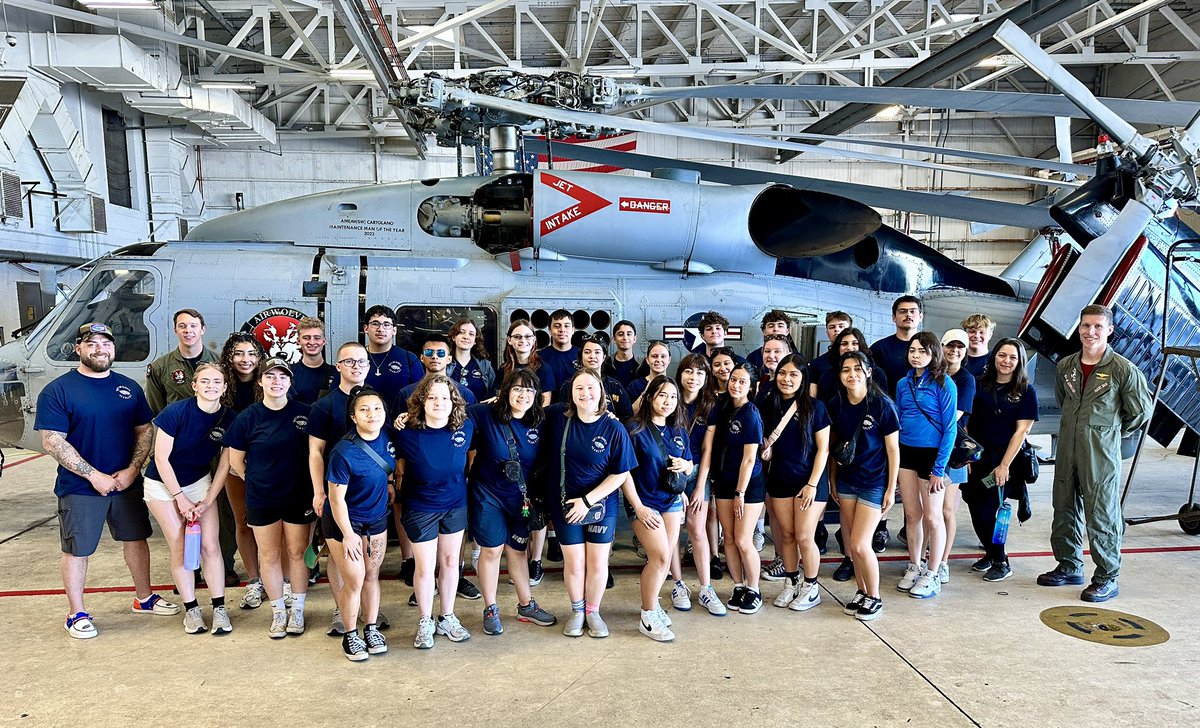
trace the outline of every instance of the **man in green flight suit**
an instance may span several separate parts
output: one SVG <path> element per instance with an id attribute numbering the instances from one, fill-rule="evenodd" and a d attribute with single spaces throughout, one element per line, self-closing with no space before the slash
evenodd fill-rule
<path id="1" fill-rule="evenodd" d="M 1151 403 L 1146 379 L 1133 364 L 1107 346 L 1113 330 L 1113 313 L 1107 306 L 1091 305 L 1083 307 L 1078 330 L 1083 350 L 1058 362 L 1055 392 L 1062 411 L 1054 472 L 1051 546 L 1058 564 L 1052 571 L 1039 575 L 1037 583 L 1044 586 L 1080 585 L 1084 582 L 1082 552 L 1085 527 L 1096 567 L 1091 584 L 1082 591 L 1081 600 L 1101 603 L 1117 596 L 1124 525 L 1120 503 L 1121 437 L 1137 432 L 1149 420 Z"/>
<path id="2" fill-rule="evenodd" d="M 204 346 L 203 337 L 205 329 L 203 316 L 195 309 L 181 309 L 173 315 L 173 328 L 178 340 L 178 346 L 158 358 L 148 366 L 145 391 L 149 405 L 155 414 L 161 412 L 168 404 L 194 396 L 192 377 L 198 364 L 203 363 L 219 364 L 217 354 Z"/>

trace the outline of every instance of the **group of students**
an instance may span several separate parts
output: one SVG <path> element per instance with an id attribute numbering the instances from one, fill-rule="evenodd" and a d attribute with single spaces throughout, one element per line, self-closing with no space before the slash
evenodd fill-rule
<path id="1" fill-rule="evenodd" d="M 330 555 L 327 571 L 337 603 L 331 634 L 341 633 L 344 654 L 355 662 L 388 650 L 381 626 L 379 574 L 394 516 L 419 618 L 413 645 L 430 649 L 437 634 L 457 642 L 471 637 L 455 613 L 455 597 L 465 592 L 461 573 L 466 536 L 475 543 L 485 634 L 504 632 L 496 597 L 502 554 L 517 594 L 516 619 L 546 627 L 559 621 L 533 599 L 548 529 L 561 546 L 570 611 L 563 634 L 608 636 L 600 611 L 621 500 L 648 560 L 641 576 L 640 631 L 655 640 L 673 640 L 670 615 L 659 605 L 659 589 L 670 574 L 673 607 L 690 610 L 692 593 L 683 576 L 679 535 L 684 523 L 699 585 L 696 601 L 713 615 L 757 613 L 763 604 L 759 577 L 777 573 L 785 583 L 773 604 L 801 612 L 819 605 L 817 531 L 830 498 L 840 505 L 842 544 L 858 590 L 844 611 L 866 621 L 879 617 L 883 607 L 873 537 L 900 490 L 911 562 L 897 588 L 919 598 L 936 597 L 945 581 L 959 487 L 988 554 L 973 566 L 993 582 L 1011 574 L 1003 548 L 990 539 L 1003 489 L 982 484 L 986 476 L 1002 486 L 1037 412 L 1037 395 L 1027 378 L 1025 349 L 1013 338 L 987 350 L 993 324 L 978 314 L 941 337 L 921 331 L 921 301 L 906 295 L 892 305 L 897 332 L 870 347 L 847 313 L 833 311 L 825 320 L 831 348 L 810 362 L 793 350 L 787 313 L 772 310 L 763 320 L 764 345 L 744 359 L 723 344 L 729 321 L 710 311 L 699 324 L 703 342 L 672 368 L 670 345 L 650 341 L 643 361 L 636 359 L 637 327 L 625 320 L 613 327 L 614 355 L 602 337 L 586 337 L 578 347 L 569 312 L 551 314 L 549 347 L 537 351 L 535 329 L 527 319 L 510 323 L 498 372 L 493 368 L 472 320 L 456 321 L 447 335 L 427 335 L 418 356 L 394 344 L 395 314 L 384 305 L 368 308 L 363 326 L 367 343 L 348 342 L 338 347 L 333 365 L 323 363 L 324 337 L 320 320 L 304 319 L 301 362 L 266 357 L 252 334 L 232 334 L 216 361 L 196 361 L 189 381 L 192 397 L 166 404 L 154 419 L 157 430 L 144 497 L 166 535 L 189 634 L 207 630 L 183 556 L 185 523 L 196 521 L 203 533 L 203 574 L 214 596 L 213 633 L 228 632 L 217 503 L 223 490 L 233 510 L 240 553 L 250 579 L 239 606 L 251 609 L 270 602 L 272 639 L 305 632 L 304 605 L 311 567 L 304 561 L 317 521 Z M 947 466 L 959 423 L 983 446 L 984 457 L 967 472 Z M 763 568 L 754 536 L 766 509 L 779 563 Z M 720 537 L 734 590 L 724 602 L 711 585 Z"/>

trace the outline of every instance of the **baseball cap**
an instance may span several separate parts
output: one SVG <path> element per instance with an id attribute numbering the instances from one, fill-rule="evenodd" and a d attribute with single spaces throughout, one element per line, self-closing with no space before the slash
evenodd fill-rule
<path id="1" fill-rule="evenodd" d="M 274 357 L 265 360 L 262 364 L 260 371 L 265 373 L 273 369 L 280 369 L 287 373 L 290 377 L 294 376 L 292 370 L 289 364 L 284 358 Z"/>
<path id="2" fill-rule="evenodd" d="M 959 328 L 955 328 L 946 331 L 943 335 L 941 341 L 943 346 L 951 342 L 956 342 L 960 343 L 965 347 L 969 347 L 969 339 L 966 331 Z"/>
<path id="3" fill-rule="evenodd" d="M 99 322 L 92 322 L 81 326 L 78 331 L 76 343 L 81 343 L 85 341 L 93 335 L 100 335 L 105 336 L 111 341 L 115 342 L 115 337 L 112 331 L 106 324 Z"/>

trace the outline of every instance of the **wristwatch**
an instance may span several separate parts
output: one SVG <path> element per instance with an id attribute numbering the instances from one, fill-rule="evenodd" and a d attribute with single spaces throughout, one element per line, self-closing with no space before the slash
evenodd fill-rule
<path id="1" fill-rule="evenodd" d="M 735 491 L 735 498 L 744 498 L 745 496 L 745 492 L 741 491 Z"/>

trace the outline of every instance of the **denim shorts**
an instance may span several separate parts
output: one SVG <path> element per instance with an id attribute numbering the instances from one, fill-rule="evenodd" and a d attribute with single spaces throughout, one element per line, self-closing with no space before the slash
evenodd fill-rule
<path id="1" fill-rule="evenodd" d="M 864 485 L 840 477 L 837 483 L 837 492 L 840 498 L 854 500 L 881 510 L 885 488 L 883 482 L 873 485 Z"/>

